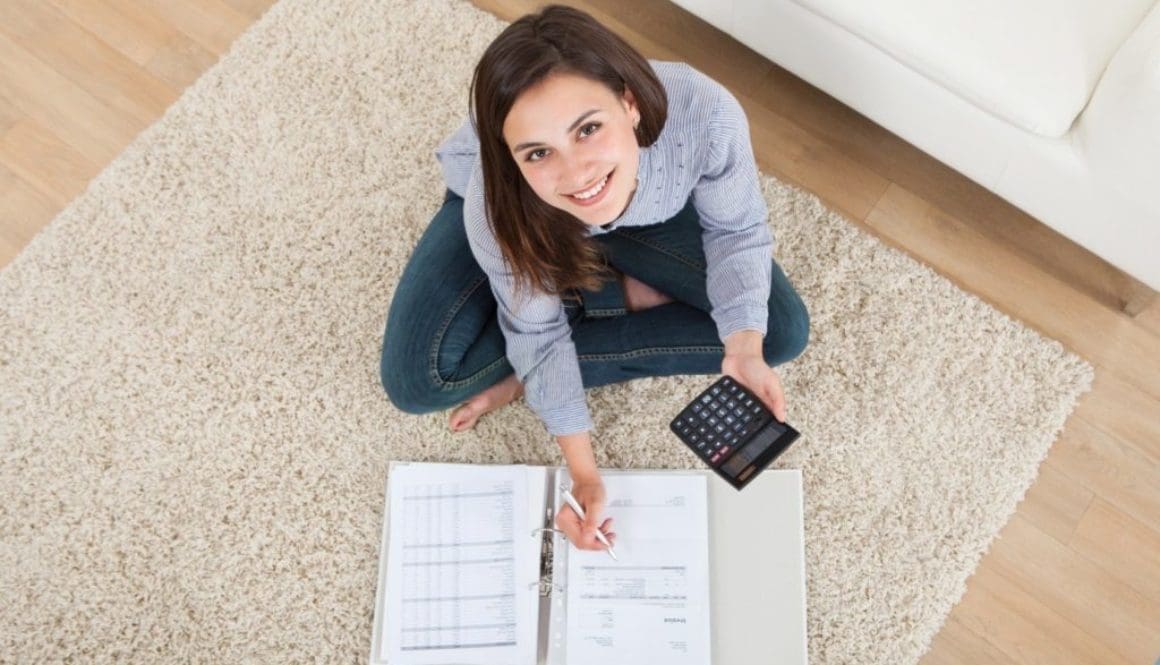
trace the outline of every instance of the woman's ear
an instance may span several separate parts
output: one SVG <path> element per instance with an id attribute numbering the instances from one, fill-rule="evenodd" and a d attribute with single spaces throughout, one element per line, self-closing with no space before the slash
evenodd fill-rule
<path id="1" fill-rule="evenodd" d="M 631 90 L 626 86 L 621 100 L 627 113 L 639 123 L 640 113 L 635 96 Z"/>

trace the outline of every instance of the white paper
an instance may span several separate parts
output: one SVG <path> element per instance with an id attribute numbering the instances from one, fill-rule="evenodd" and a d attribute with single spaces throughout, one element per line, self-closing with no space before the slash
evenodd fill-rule
<path id="1" fill-rule="evenodd" d="M 523 581 L 538 576 L 538 561 L 530 560 L 534 541 L 527 532 L 528 478 L 525 466 L 409 465 L 396 468 L 390 478 L 390 528 L 388 563 L 387 634 L 383 654 L 391 665 L 487 665 L 531 662 L 535 660 L 537 617 L 530 615 L 528 596 L 537 592 Z"/>
<path id="2" fill-rule="evenodd" d="M 707 493 L 704 475 L 603 475 L 608 498 L 604 516 L 614 518 L 612 529 L 618 534 L 615 549 L 618 559 L 614 561 L 607 553 L 569 549 L 567 560 L 566 663 L 598 663 L 602 665 L 661 663 L 668 665 L 707 665 L 710 661 L 710 616 L 707 505 Z"/>

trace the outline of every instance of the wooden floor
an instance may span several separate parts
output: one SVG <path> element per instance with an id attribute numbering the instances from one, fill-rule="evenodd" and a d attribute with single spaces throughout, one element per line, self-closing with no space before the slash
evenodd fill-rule
<path id="1" fill-rule="evenodd" d="M 1052 450 L 1035 484 L 977 572 L 922 663 L 1072 663 L 1152 665 L 1160 656 L 1160 304 L 1148 289 L 872 123 L 664 0 L 586 0 L 574 3 L 592 13 L 651 57 L 686 61 L 726 84 L 744 102 L 761 169 L 813 192 L 865 230 L 906 251 L 1001 310 L 1058 340 L 1097 366 L 1096 380 Z M 259 0 L 4 0 L 0 2 L 0 265 L 4 265 L 146 126 L 153 122 L 273 2 Z M 476 0 L 476 4 L 509 21 L 538 4 L 525 0 Z"/>

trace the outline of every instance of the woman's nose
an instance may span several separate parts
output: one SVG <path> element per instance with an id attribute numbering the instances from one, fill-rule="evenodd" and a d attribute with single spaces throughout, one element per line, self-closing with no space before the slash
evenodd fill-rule
<path id="1" fill-rule="evenodd" d="M 565 190 L 570 193 L 578 191 L 586 185 L 590 185 L 595 177 L 595 170 L 591 165 L 589 161 L 574 154 L 564 159 L 564 167 L 561 180 L 566 183 Z"/>
<path id="2" fill-rule="evenodd" d="M 592 170 L 582 172 L 575 177 L 568 180 L 569 184 L 565 191 L 570 194 L 577 193 L 590 188 L 595 185 L 599 176 L 596 172 Z"/>

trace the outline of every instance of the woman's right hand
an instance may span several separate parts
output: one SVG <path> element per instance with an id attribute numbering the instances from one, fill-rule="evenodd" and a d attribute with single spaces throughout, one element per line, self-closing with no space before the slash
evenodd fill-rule
<path id="1" fill-rule="evenodd" d="M 612 518 L 602 519 L 606 497 L 604 484 L 598 475 L 579 479 L 574 478 L 571 492 L 584 511 L 587 519 L 581 520 L 575 511 L 565 503 L 556 516 L 556 525 L 579 550 L 602 550 L 606 547 L 595 537 L 598 528 L 614 547 L 616 534 L 611 531 Z"/>

